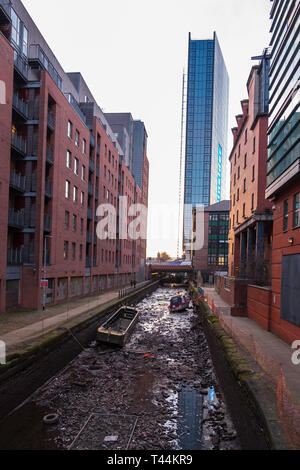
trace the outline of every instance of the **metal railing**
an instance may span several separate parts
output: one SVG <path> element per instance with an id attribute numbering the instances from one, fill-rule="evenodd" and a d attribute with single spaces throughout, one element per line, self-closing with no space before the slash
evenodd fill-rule
<path id="1" fill-rule="evenodd" d="M 52 148 L 49 146 L 47 146 L 46 155 L 46 159 L 48 163 L 53 164 L 54 162 L 54 152 L 53 148 Z"/>
<path id="2" fill-rule="evenodd" d="M 20 227 L 24 227 L 25 225 L 25 214 L 24 210 L 15 211 L 14 209 L 9 209 L 8 216 L 8 225 L 13 226 Z"/>
<path id="3" fill-rule="evenodd" d="M 15 109 L 16 110 L 23 115 L 25 119 L 29 119 L 28 118 L 29 111 L 28 102 L 26 102 L 22 99 L 19 97 L 17 93 L 14 93 L 13 96 L 13 106 Z"/>
<path id="4" fill-rule="evenodd" d="M 50 129 L 54 130 L 55 128 L 55 118 L 54 114 L 49 111 L 48 114 L 48 118 L 47 123 L 48 121 L 48 127 L 49 125 Z"/>
<path id="5" fill-rule="evenodd" d="M 24 248 L 22 247 L 18 249 L 14 248 L 8 249 L 7 254 L 7 264 L 10 265 L 19 265 L 23 264 L 24 258 Z"/>
<path id="6" fill-rule="evenodd" d="M 53 186 L 51 182 L 47 180 L 45 182 L 45 196 L 50 197 L 48 198 L 52 198 L 53 190 Z"/>
<path id="7" fill-rule="evenodd" d="M 49 231 L 53 230 L 52 229 L 52 223 L 51 216 L 50 216 L 47 214 L 45 214 L 44 217 L 44 230 Z"/>
<path id="8" fill-rule="evenodd" d="M 27 141 L 21 136 L 20 136 L 16 133 L 12 135 L 12 146 L 19 152 L 25 155 L 27 151 Z"/>
<path id="9" fill-rule="evenodd" d="M 29 46 L 29 60 L 38 60 L 41 66 L 46 70 L 47 70 L 51 77 L 59 88 L 62 89 L 62 79 L 42 49 L 39 44 L 34 44 Z"/>
<path id="10" fill-rule="evenodd" d="M 13 171 L 10 175 L 10 185 L 19 190 L 24 192 L 26 188 L 26 176 L 22 176 L 22 175 L 17 173 Z"/>
<path id="11" fill-rule="evenodd" d="M 14 63 L 15 67 L 17 70 L 26 81 L 28 81 L 29 73 L 29 67 L 28 65 L 20 55 L 15 51 L 14 56 Z"/>

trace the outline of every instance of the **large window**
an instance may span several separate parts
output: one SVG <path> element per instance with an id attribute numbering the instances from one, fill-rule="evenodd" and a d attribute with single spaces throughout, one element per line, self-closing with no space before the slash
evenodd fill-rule
<path id="1" fill-rule="evenodd" d="M 11 9 L 11 17 L 12 23 L 11 36 L 14 43 L 19 47 L 20 43 L 20 35 L 21 23 L 19 18 L 13 9 Z"/>
<path id="2" fill-rule="evenodd" d="M 293 223 L 293 227 L 296 228 L 300 226 L 299 208 L 300 197 L 300 193 L 297 193 L 294 197 L 294 210 Z"/>
<path id="3" fill-rule="evenodd" d="M 65 196 L 68 200 L 70 197 L 70 182 L 68 181 L 66 181 L 65 188 Z"/>

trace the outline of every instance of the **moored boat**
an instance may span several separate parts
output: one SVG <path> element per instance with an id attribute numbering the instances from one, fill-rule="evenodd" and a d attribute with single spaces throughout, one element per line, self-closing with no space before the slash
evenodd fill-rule
<path id="1" fill-rule="evenodd" d="M 103 342 L 113 344 L 120 346 L 124 346 L 129 337 L 133 330 L 138 320 L 138 316 L 139 314 L 138 310 L 132 307 L 123 306 L 114 313 L 98 328 L 96 338 L 97 342 Z"/>
<path id="2" fill-rule="evenodd" d="M 170 301 L 169 310 L 172 312 L 178 312 L 186 310 L 189 306 L 190 302 L 186 295 L 181 293 L 178 293 L 170 299 Z"/>

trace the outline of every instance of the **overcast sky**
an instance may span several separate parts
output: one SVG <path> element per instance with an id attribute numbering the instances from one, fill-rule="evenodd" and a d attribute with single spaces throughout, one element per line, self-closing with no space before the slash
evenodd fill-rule
<path id="1" fill-rule="evenodd" d="M 230 79 L 229 132 L 229 152 L 232 145 L 231 128 L 236 124 L 235 115 L 241 113 L 240 101 L 247 97 L 246 84 L 252 64 L 251 56 L 260 54 L 269 43 L 270 35 L 270 0 L 104 0 L 22 0 L 66 72 L 77 71 L 81 72 L 99 104 L 105 112 L 131 112 L 134 118 L 144 120 L 148 134 L 148 156 L 150 163 L 149 207 L 150 225 L 148 247 L 148 256 L 154 256 L 159 251 L 166 251 L 175 256 L 177 251 L 177 219 L 180 142 L 182 81 L 183 68 L 187 69 L 188 33 L 192 33 L 192 39 L 212 39 L 214 29 L 218 36 Z M 158 229 L 160 225 L 156 215 L 161 204 L 166 218 L 165 233 L 160 235 Z"/>

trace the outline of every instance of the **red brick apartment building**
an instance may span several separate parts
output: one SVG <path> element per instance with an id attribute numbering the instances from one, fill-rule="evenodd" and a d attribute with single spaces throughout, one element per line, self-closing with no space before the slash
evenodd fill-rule
<path id="1" fill-rule="evenodd" d="M 1 164 L 0 185 L 1 202 L 0 221 L 1 240 L 0 263 L 0 312 L 20 306 L 24 308 L 40 308 L 43 302 L 41 284 L 41 279 L 48 279 L 45 303 L 53 304 L 73 298 L 124 285 L 136 276 L 140 279 L 140 267 L 145 264 L 146 253 L 141 248 L 142 241 L 117 240 L 99 240 L 96 232 L 98 220 L 97 209 L 100 204 L 109 203 L 118 211 L 119 207 L 119 196 L 126 195 L 130 203 L 142 201 L 147 207 L 148 199 L 148 169 L 144 163 L 148 161 L 144 151 L 139 153 L 138 135 L 134 159 L 143 167 L 141 182 L 137 183 L 133 168 L 129 168 L 124 162 L 124 152 L 116 136 L 80 74 L 76 73 L 65 73 L 20 0 L 0 0 L 0 160 Z"/>
<path id="2" fill-rule="evenodd" d="M 254 316 L 257 320 L 257 313 L 252 308 L 251 300 L 252 290 L 249 294 L 248 284 L 253 285 L 259 289 L 259 294 L 267 292 L 268 297 L 271 278 L 272 232 L 272 205 L 265 197 L 267 148 L 268 108 L 267 98 L 265 92 L 268 79 L 269 57 L 266 50 L 259 66 L 252 67 L 247 84 L 248 99 L 241 101 L 242 113 L 236 117 L 237 127 L 233 128 L 233 147 L 229 158 L 230 162 L 230 219 L 229 242 L 229 278 L 218 278 L 217 285 L 222 295 L 232 306 L 232 314 Z M 249 295 L 247 304 L 247 290 Z"/>

